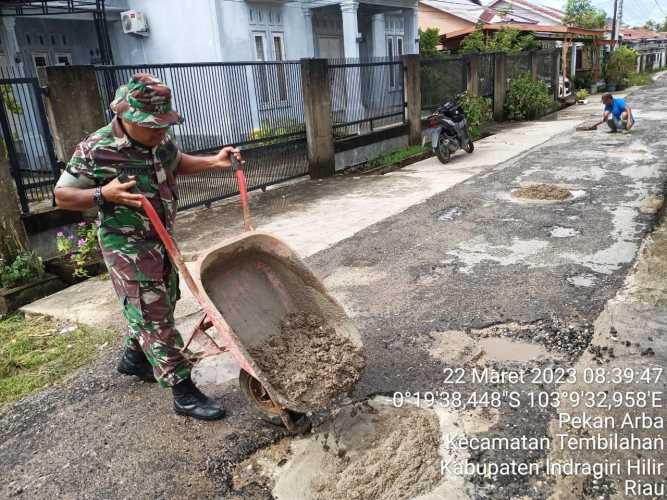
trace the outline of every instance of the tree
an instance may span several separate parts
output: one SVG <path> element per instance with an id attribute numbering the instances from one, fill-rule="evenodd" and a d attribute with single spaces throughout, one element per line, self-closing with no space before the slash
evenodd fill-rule
<path id="1" fill-rule="evenodd" d="M 532 34 L 526 33 L 522 33 L 518 30 L 514 29 L 504 28 L 496 32 L 486 40 L 482 30 L 479 26 L 474 32 L 466 36 L 461 45 L 461 50 L 466 53 L 477 52 L 496 52 L 513 53 L 530 50 L 538 48 L 538 42 Z"/>
<path id="2" fill-rule="evenodd" d="M 606 26 L 607 15 L 604 10 L 596 8 L 592 5 L 591 0 L 567 0 L 565 11 L 565 15 L 563 19 L 564 24 L 589 29 L 600 29 Z"/>
<path id="3" fill-rule="evenodd" d="M 421 55 L 430 56 L 437 54 L 438 50 L 437 48 L 440 43 L 439 32 L 439 28 L 428 28 L 424 30 L 419 29 L 419 51 Z"/>
<path id="4" fill-rule="evenodd" d="M 667 31 L 667 15 L 662 23 L 653 20 L 649 20 L 645 23 L 644 28 L 650 30 L 658 32 L 662 32 Z"/>

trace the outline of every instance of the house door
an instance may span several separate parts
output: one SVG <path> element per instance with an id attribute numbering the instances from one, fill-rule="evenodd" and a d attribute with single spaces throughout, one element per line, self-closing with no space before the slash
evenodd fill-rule
<path id="1" fill-rule="evenodd" d="M 319 57 L 329 59 L 338 59 L 343 58 L 342 41 L 340 37 L 328 36 L 319 36 L 318 41 L 319 53 Z"/>

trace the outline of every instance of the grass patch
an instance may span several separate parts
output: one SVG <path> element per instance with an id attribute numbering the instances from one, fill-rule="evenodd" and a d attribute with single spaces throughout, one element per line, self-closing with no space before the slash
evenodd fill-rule
<path id="1" fill-rule="evenodd" d="M 387 166 L 397 164 L 405 159 L 425 152 L 429 150 L 429 148 L 418 145 L 398 149 L 386 153 L 372 160 L 368 161 L 367 168 L 373 168 Z"/>
<path id="2" fill-rule="evenodd" d="M 109 331 L 77 326 L 71 330 L 48 318 L 37 318 L 27 319 L 17 314 L 0 320 L 0 405 L 14 401 L 61 380 L 67 375 L 94 359 L 98 351 L 98 347 L 111 341 L 116 334 Z"/>
<path id="3" fill-rule="evenodd" d="M 653 83 L 653 79 L 650 74 L 644 73 L 632 73 L 626 78 L 625 82 L 626 86 L 638 86 L 647 85 Z"/>

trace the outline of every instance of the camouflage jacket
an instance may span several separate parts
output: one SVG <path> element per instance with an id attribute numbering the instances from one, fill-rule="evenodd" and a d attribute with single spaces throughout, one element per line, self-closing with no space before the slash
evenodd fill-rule
<path id="1" fill-rule="evenodd" d="M 106 184 L 123 172 L 136 177 L 138 190 L 147 197 L 160 216 L 167 229 L 171 232 L 177 208 L 177 193 L 175 175 L 180 159 L 180 153 L 172 135 L 167 135 L 161 144 L 151 149 L 131 141 L 124 132 L 118 120 L 114 118 L 112 122 L 89 136 L 79 144 L 57 184 L 64 187 L 90 188 Z M 98 238 L 105 260 L 111 272 L 124 280 L 155 281 L 163 279 L 167 256 L 166 251 L 143 209 L 132 208 L 127 206 L 107 204 L 98 214 L 100 223 Z"/>

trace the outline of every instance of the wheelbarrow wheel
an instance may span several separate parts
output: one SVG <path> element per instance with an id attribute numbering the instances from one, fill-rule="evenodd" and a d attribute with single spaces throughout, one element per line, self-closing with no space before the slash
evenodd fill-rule
<path id="1" fill-rule="evenodd" d="M 242 391 L 249 402 L 255 414 L 263 420 L 277 426 L 286 427 L 281 415 L 282 409 L 277 405 L 273 401 L 266 390 L 260 382 L 246 371 L 241 369 L 239 375 L 239 384 Z M 287 410 L 288 417 L 290 418 L 298 432 L 306 432 L 310 427 L 310 422 L 306 414 Z"/>

